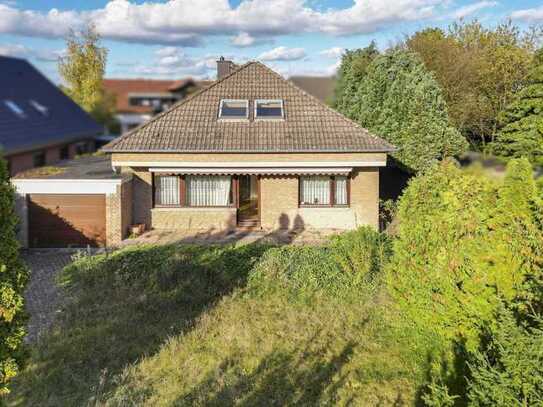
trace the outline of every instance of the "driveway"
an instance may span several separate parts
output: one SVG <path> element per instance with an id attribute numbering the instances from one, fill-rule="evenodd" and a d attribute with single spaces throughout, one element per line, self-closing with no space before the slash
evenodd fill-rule
<path id="1" fill-rule="evenodd" d="M 24 252 L 23 257 L 31 272 L 31 277 L 25 293 L 26 307 L 30 317 L 28 325 L 26 341 L 31 343 L 36 341 L 52 324 L 60 306 L 60 300 L 59 289 L 56 282 L 56 277 L 63 268 L 70 263 L 73 253 L 60 250 L 29 250 Z"/>

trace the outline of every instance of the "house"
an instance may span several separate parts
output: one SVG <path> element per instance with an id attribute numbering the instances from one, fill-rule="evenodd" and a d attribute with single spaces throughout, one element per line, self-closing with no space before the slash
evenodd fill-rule
<path id="1" fill-rule="evenodd" d="M 76 104 L 29 63 L 22 59 L 0 56 L 0 151 L 7 160 L 11 175 L 27 169 L 53 164 L 60 160 L 72 158 L 76 155 L 95 151 L 94 138 L 103 132 L 102 127 L 95 122 Z"/>
<path id="2" fill-rule="evenodd" d="M 96 245 L 114 245 L 124 238 L 131 224 L 144 224 L 147 229 L 221 232 L 241 228 L 255 228 L 272 231 L 279 229 L 324 229 L 347 230 L 363 225 L 378 227 L 379 169 L 386 165 L 387 156 L 395 147 L 330 108 L 259 62 L 250 62 L 238 67 L 222 59 L 218 64 L 218 80 L 159 114 L 143 125 L 110 142 L 103 150 L 111 159 L 102 158 L 102 170 L 67 172 L 53 176 L 32 175 L 14 180 L 20 203 L 18 207 L 22 220 L 22 242 L 31 246 L 51 245 L 50 233 L 61 221 L 77 238 L 59 236 L 62 244 L 67 245 L 86 239 Z M 92 220 L 83 216 L 84 212 L 63 206 L 86 208 L 86 213 L 94 212 Z M 100 230 L 88 231 L 102 219 Z"/>
<path id="3" fill-rule="evenodd" d="M 144 123 L 156 114 L 167 109 L 180 100 L 199 87 L 208 85 L 206 82 L 196 82 L 191 79 L 171 80 L 129 79 L 105 79 L 103 82 L 104 90 L 115 98 L 116 117 L 120 124 L 122 134 Z"/>

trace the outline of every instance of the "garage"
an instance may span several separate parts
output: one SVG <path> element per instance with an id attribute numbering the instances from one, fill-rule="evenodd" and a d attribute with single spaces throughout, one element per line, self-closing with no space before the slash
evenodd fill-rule
<path id="1" fill-rule="evenodd" d="M 59 248 L 114 247 L 119 245 L 126 236 L 132 221 L 132 174 L 119 174 L 113 171 L 109 157 L 97 155 L 84 157 L 60 163 L 56 167 L 38 168 L 19 174 L 11 179 L 16 192 L 16 211 L 19 217 L 18 237 L 22 247 L 29 248 Z"/>
<path id="2" fill-rule="evenodd" d="M 88 246 L 97 247 L 106 246 L 106 199 L 104 194 L 28 194 L 27 198 L 29 237 L 29 247 L 34 248 L 75 247 L 84 247 Z"/>

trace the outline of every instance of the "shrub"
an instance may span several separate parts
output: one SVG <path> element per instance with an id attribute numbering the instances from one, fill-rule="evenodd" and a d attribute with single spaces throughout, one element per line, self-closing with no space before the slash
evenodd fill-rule
<path id="1" fill-rule="evenodd" d="M 24 311 L 24 301 L 23 297 L 24 289 L 28 279 L 28 272 L 19 255 L 19 247 L 16 237 L 16 227 L 18 220 L 14 210 L 15 202 L 14 190 L 10 182 L 6 163 L 0 156 L 0 395 L 8 392 L 8 383 L 18 372 L 25 359 L 25 353 L 22 343 L 25 333 L 25 328 L 26 315 Z"/>
<path id="2" fill-rule="evenodd" d="M 499 315 L 497 324 L 485 330 L 482 343 L 478 350 L 471 355 L 469 363 L 471 371 L 471 377 L 468 388 L 468 396 L 471 406 L 530 406 L 543 405 L 543 321 L 539 318 L 534 327 L 529 327 L 522 323 L 518 323 L 511 312 L 505 310 Z"/>
<path id="3" fill-rule="evenodd" d="M 355 231 L 347 232 L 332 238 L 330 246 L 332 258 L 336 261 L 344 272 L 356 275 L 359 278 L 364 278 L 367 280 L 373 280 L 380 272 L 387 260 L 390 254 L 390 242 L 386 235 L 382 234 L 367 226 L 364 226 Z"/>
<path id="4" fill-rule="evenodd" d="M 529 292 L 526 285 L 531 277 L 538 274 L 542 241 L 541 226 L 536 221 L 538 211 L 537 194 L 529 163 L 525 160 L 516 160 L 509 164 L 505 182 L 499 183 L 475 172 L 462 171 L 450 162 L 446 162 L 412 181 L 400 200 L 398 216 L 399 222 L 399 233 L 394 245 L 394 254 L 387 269 L 387 280 L 390 291 L 407 317 L 426 331 L 438 331 L 444 338 L 465 340 L 468 350 L 477 346 L 479 335 L 478 325 L 492 322 L 496 309 L 504 302 L 514 301 Z"/>

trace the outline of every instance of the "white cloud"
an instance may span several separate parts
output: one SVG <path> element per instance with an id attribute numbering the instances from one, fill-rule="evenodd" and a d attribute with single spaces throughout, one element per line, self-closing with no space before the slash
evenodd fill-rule
<path id="1" fill-rule="evenodd" d="M 529 22 L 543 22 L 543 6 L 539 6 L 539 7 L 527 9 L 518 10 L 512 13 L 511 16 L 514 19 L 518 19 L 523 20 Z"/>
<path id="2" fill-rule="evenodd" d="M 448 14 L 449 1 L 435 0 L 397 0 L 393 2 L 378 0 L 355 0 L 351 6 L 341 9 L 321 9 L 303 0 L 244 0 L 236 7 L 232 7 L 228 0 L 197 0 L 197 7 L 194 0 L 176 0 L 137 3 L 126 0 L 110 0 L 103 8 L 81 11 L 51 9 L 47 12 L 24 10 L 5 4 L 0 4 L 0 33 L 60 38 L 72 28 L 78 29 L 91 20 L 103 36 L 109 39 L 130 42 L 168 44 L 180 46 L 197 46 L 202 44 L 206 36 L 227 35 L 234 36 L 233 45 L 248 46 L 256 44 L 257 39 L 278 35 L 302 33 L 323 33 L 333 35 L 344 35 L 374 32 L 401 22 L 433 18 Z"/>
<path id="3" fill-rule="evenodd" d="M 258 56 L 258 59 L 265 61 L 292 61 L 301 59 L 306 56 L 305 50 L 302 48 L 289 48 L 281 46 L 268 51 L 263 53 Z"/>
<path id="4" fill-rule="evenodd" d="M 33 49 L 21 44 L 0 44 L 0 55 L 22 58 L 33 58 L 39 61 L 46 62 L 55 62 L 66 52 L 63 50 Z"/>
<path id="5" fill-rule="evenodd" d="M 345 52 L 345 48 L 339 47 L 332 47 L 334 48 L 327 49 L 320 52 L 319 54 L 327 58 L 334 59 L 340 58 Z"/>
<path id="6" fill-rule="evenodd" d="M 242 48 L 265 44 L 273 43 L 272 39 L 267 38 L 263 38 L 255 37 L 246 32 L 242 32 L 237 35 L 231 38 L 231 45 Z"/>
<path id="7" fill-rule="evenodd" d="M 462 19 L 474 14 L 482 9 L 494 7 L 498 5 L 498 2 L 494 1 L 482 1 L 475 3 L 461 7 L 457 9 L 452 13 L 452 17 L 458 19 Z"/>

